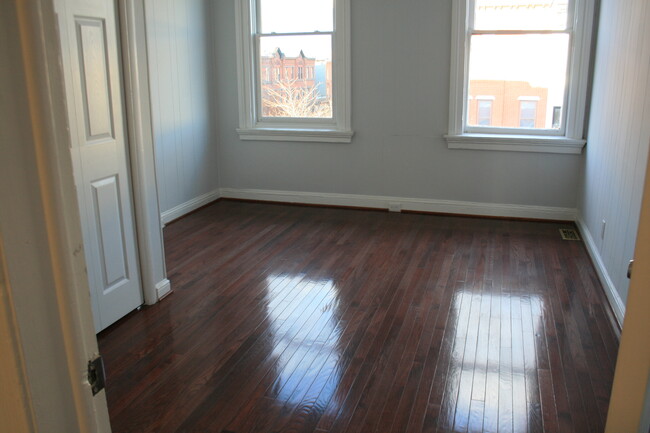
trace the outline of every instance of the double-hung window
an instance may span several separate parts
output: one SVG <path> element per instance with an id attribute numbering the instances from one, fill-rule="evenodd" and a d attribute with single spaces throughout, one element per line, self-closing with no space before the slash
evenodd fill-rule
<path id="1" fill-rule="evenodd" d="M 239 135 L 241 139 L 254 140 L 350 142 L 353 134 L 351 128 L 350 93 L 349 0 L 238 0 L 238 34 L 237 39 L 240 116 Z M 270 81 L 268 70 L 273 71 Z"/>
<path id="2" fill-rule="evenodd" d="M 460 148 L 565 153 L 580 153 L 585 143 L 583 136 L 593 13 L 593 0 L 458 0 L 453 2 L 453 21 L 449 132 L 446 138 L 450 148 Z M 491 95 L 489 102 L 479 95 Z"/>

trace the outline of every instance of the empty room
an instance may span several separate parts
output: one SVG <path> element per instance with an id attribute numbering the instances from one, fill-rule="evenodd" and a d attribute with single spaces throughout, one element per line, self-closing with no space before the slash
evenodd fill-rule
<path id="1" fill-rule="evenodd" d="M 0 432 L 26 432 L 262 432 L 571 432 L 648 433 L 650 429 L 650 188 L 650 4 L 643 0 L 11 0 L 0 4 L 0 336 Z"/>

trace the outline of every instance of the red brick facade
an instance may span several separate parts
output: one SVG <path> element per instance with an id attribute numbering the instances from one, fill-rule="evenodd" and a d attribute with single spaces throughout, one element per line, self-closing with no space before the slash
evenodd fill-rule
<path id="1" fill-rule="evenodd" d="M 480 116 L 485 121 L 488 103 L 486 102 L 491 100 L 490 126 L 519 128 L 528 120 L 531 112 L 530 108 L 536 106 L 534 113 L 534 128 L 541 128 L 550 127 L 547 123 L 548 88 L 532 87 L 529 83 L 520 81 L 474 80 L 470 82 L 470 98 L 468 102 L 468 125 L 478 125 Z M 479 117 L 479 112 L 479 101 L 486 101 L 483 105 L 484 109 Z M 529 103 L 524 105 L 521 103 Z"/>

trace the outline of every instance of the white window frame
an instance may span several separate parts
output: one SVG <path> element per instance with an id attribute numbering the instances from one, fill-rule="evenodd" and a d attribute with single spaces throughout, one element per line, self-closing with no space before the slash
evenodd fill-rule
<path id="1" fill-rule="evenodd" d="M 236 16 L 237 30 L 237 56 L 239 103 L 239 127 L 237 131 L 241 140 L 328 142 L 350 143 L 354 133 L 351 128 L 351 90 L 350 45 L 350 0 L 334 0 L 334 26 L 332 34 L 332 75 L 333 117 L 329 119 L 275 118 L 262 117 L 259 108 L 260 89 L 257 66 L 257 13 L 258 0 L 237 0 Z"/>
<path id="2" fill-rule="evenodd" d="M 561 130 L 530 130 L 499 128 L 495 131 L 490 131 L 485 128 L 467 126 L 468 107 L 469 53 L 470 47 L 472 12 L 476 0 L 454 0 L 452 10 L 452 44 L 450 98 L 450 111 L 448 133 L 445 137 L 449 148 L 458 149 L 491 150 L 579 154 L 586 143 L 583 137 L 588 86 L 589 62 L 591 48 L 594 11 L 594 0 L 569 0 L 569 17 L 570 41 L 567 76 L 567 94 Z"/>

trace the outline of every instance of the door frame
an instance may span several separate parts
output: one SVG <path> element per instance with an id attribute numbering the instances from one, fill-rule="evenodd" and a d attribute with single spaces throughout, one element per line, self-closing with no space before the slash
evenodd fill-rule
<path id="1" fill-rule="evenodd" d="M 99 354 L 91 307 L 78 204 L 70 154 L 71 140 L 68 124 L 60 42 L 53 0 L 13 1 L 0 2 L 1 52 L 4 58 L 17 60 L 0 66 L 0 86 L 5 100 L 0 106 L 2 142 L 0 149 L 0 202 L 12 204 L 0 210 L 0 285 L 0 349 L 8 356 L 2 358 L 2 384 L 9 375 L 13 379 L 0 394 L 0 415 L 23 419 L 13 427 L 18 431 L 111 432 L 105 390 L 93 396 L 87 375 L 88 361 Z M 121 71 L 125 84 L 124 99 L 137 238 L 144 302 L 152 305 L 172 290 L 165 269 L 162 230 L 155 175 L 155 164 L 146 63 L 146 45 L 143 0 L 116 1 L 121 42 Z"/>
<path id="2" fill-rule="evenodd" d="M 70 152 L 71 138 L 68 123 L 57 21 L 52 0 L 0 1 L 0 52 L 3 58 L 14 60 L 0 66 L 0 87 L 7 100 L 0 104 L 0 126 L 2 137 L 0 149 L 0 223 L 3 258 L 1 289 L 3 314 L 10 319 L 1 327 L 6 338 L 0 338 L 0 349 L 11 358 L 20 377 L 7 396 L 2 389 L 2 401 L 12 399 L 28 421 L 17 427 L 17 431 L 111 432 L 104 390 L 93 397 L 87 375 L 88 361 L 98 354 L 83 247 L 83 241 Z"/>
<path id="3" fill-rule="evenodd" d="M 135 221 L 144 303 L 148 305 L 154 304 L 172 291 L 171 284 L 167 278 L 162 231 L 162 224 L 156 177 L 155 158 L 148 64 L 144 0 L 117 0 L 117 13 L 118 33 L 121 39 L 120 53 L 124 87 L 125 114 L 135 217 Z"/>
<path id="4" fill-rule="evenodd" d="M 650 335 L 650 268 L 650 155 L 649 155 L 636 242 L 633 271 L 631 277 L 619 347 L 605 433 L 631 432 L 647 433 L 650 426 L 650 346 L 648 342 Z"/>

